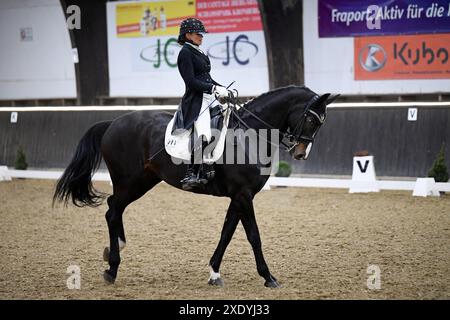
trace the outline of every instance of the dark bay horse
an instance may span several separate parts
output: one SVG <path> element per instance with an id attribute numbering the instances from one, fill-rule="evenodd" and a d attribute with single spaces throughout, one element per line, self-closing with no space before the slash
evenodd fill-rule
<path id="1" fill-rule="evenodd" d="M 109 283 L 114 283 L 120 262 L 120 251 L 124 246 L 126 241 L 122 218 L 125 208 L 162 181 L 182 190 L 181 181 L 187 168 L 187 164 L 175 164 L 164 149 L 164 141 L 165 129 L 172 116 L 169 112 L 159 111 L 135 111 L 124 115 L 112 121 L 106 121 L 95 124 L 87 131 L 80 141 L 73 157 L 57 184 L 53 199 L 67 203 L 70 199 L 77 206 L 98 206 L 106 196 L 93 189 L 91 177 L 98 168 L 103 157 L 109 171 L 113 186 L 113 194 L 107 198 L 108 208 L 106 215 L 110 241 L 109 248 L 105 248 L 104 258 L 109 264 L 109 270 L 104 271 L 104 279 Z M 247 129 L 279 129 L 279 138 L 290 137 L 291 155 L 298 160 L 304 157 L 306 147 L 312 140 L 325 119 L 327 105 L 338 96 L 329 94 L 319 95 L 305 87 L 289 86 L 265 93 L 247 103 L 231 117 L 229 127 L 240 127 L 244 124 Z M 279 287 L 276 278 L 271 274 L 263 256 L 260 238 L 253 205 L 253 198 L 263 187 L 270 176 L 262 173 L 263 165 L 258 164 L 215 163 L 215 178 L 201 189 L 192 192 L 231 198 L 218 245 L 209 262 L 211 270 L 209 283 L 213 285 L 224 285 L 219 273 L 220 265 L 225 251 L 240 220 L 253 250 L 259 275 L 265 279 L 265 287 Z M 229 148 L 239 149 L 240 144 L 226 144 L 224 153 Z M 272 143 L 271 136 L 267 136 L 267 143 Z"/>

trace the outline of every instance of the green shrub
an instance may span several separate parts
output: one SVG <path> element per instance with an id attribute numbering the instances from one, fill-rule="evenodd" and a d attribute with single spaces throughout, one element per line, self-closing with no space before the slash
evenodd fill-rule
<path id="1" fill-rule="evenodd" d="M 26 161 L 26 157 L 24 152 L 22 148 L 20 146 L 18 150 L 17 149 L 17 154 L 15 162 L 15 169 L 20 170 L 26 170 L 28 166 L 28 164 Z"/>
<path id="2" fill-rule="evenodd" d="M 277 177 L 289 177 L 292 172 L 291 165 L 286 161 L 280 161 L 277 166 L 277 171 L 275 175 Z"/>
<path id="3" fill-rule="evenodd" d="M 432 177 L 434 178 L 436 182 L 447 182 L 449 179 L 449 173 L 445 163 L 445 147 L 443 143 L 436 159 L 433 164 L 432 168 L 430 169 L 428 173 L 428 177 Z"/>

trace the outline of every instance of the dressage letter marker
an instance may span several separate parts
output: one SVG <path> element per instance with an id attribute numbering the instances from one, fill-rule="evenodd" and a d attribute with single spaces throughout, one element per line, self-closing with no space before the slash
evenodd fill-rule
<path id="1" fill-rule="evenodd" d="M 13 123 L 17 123 L 18 117 L 18 113 L 16 112 L 11 112 L 10 122 Z"/>
<path id="2" fill-rule="evenodd" d="M 373 156 L 364 156 L 362 157 L 353 157 L 353 167 L 352 180 L 350 186 L 349 193 L 356 193 L 379 192 L 380 191 L 376 177 L 374 166 Z"/>
<path id="3" fill-rule="evenodd" d="M 417 112 L 418 114 L 417 108 L 408 108 L 408 121 L 417 121 Z"/>

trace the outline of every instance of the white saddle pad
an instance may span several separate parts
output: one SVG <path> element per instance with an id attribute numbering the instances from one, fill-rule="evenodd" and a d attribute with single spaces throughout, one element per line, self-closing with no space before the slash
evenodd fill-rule
<path id="1" fill-rule="evenodd" d="M 184 130 L 180 133 L 172 134 L 173 123 L 176 113 L 167 126 L 165 134 L 165 149 L 167 153 L 173 157 L 184 160 L 189 161 L 191 160 L 191 151 L 189 146 L 192 129 L 188 130 Z M 224 121 L 222 129 L 219 135 L 215 133 L 215 137 L 217 140 L 217 135 L 219 136 L 218 141 L 212 152 L 204 152 L 203 159 L 203 163 L 211 164 L 217 161 L 221 156 L 223 154 L 227 129 L 230 116 L 230 109 L 226 108 L 223 104 L 222 107 L 227 109 L 224 112 Z M 203 112 L 203 105 L 198 120 L 193 124 L 198 136 L 204 135 L 210 143 L 212 135 L 210 125 L 210 116 L 209 109 L 206 109 L 207 104 Z"/>

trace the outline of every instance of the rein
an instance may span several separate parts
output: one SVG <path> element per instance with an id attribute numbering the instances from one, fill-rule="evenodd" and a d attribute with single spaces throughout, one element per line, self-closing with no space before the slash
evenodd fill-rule
<path id="1" fill-rule="evenodd" d="M 283 139 L 279 142 L 286 147 L 286 151 L 290 151 L 294 148 L 300 143 L 299 139 L 295 135 L 295 134 L 299 128 L 303 128 L 308 112 L 312 114 L 319 120 L 321 124 L 325 121 L 325 117 L 321 117 L 315 112 L 310 109 L 313 104 L 320 98 L 316 93 L 306 104 L 302 116 L 302 120 L 296 126 L 292 133 L 288 132 L 284 132 L 278 129 L 283 137 Z M 237 112 L 236 104 L 239 108 L 244 110 L 261 123 L 268 127 L 270 129 L 276 129 L 271 125 L 246 108 L 241 104 L 237 103 L 237 93 L 236 96 L 230 97 L 228 105 L 231 109 L 232 113 L 240 123 L 244 125 L 246 129 L 250 128 L 246 122 L 241 118 Z M 273 143 L 262 137 L 257 133 L 258 137 L 268 142 L 273 145 Z M 289 142 L 289 144 L 282 141 L 285 137 Z M 307 138 L 299 137 L 306 140 L 312 140 Z"/>

